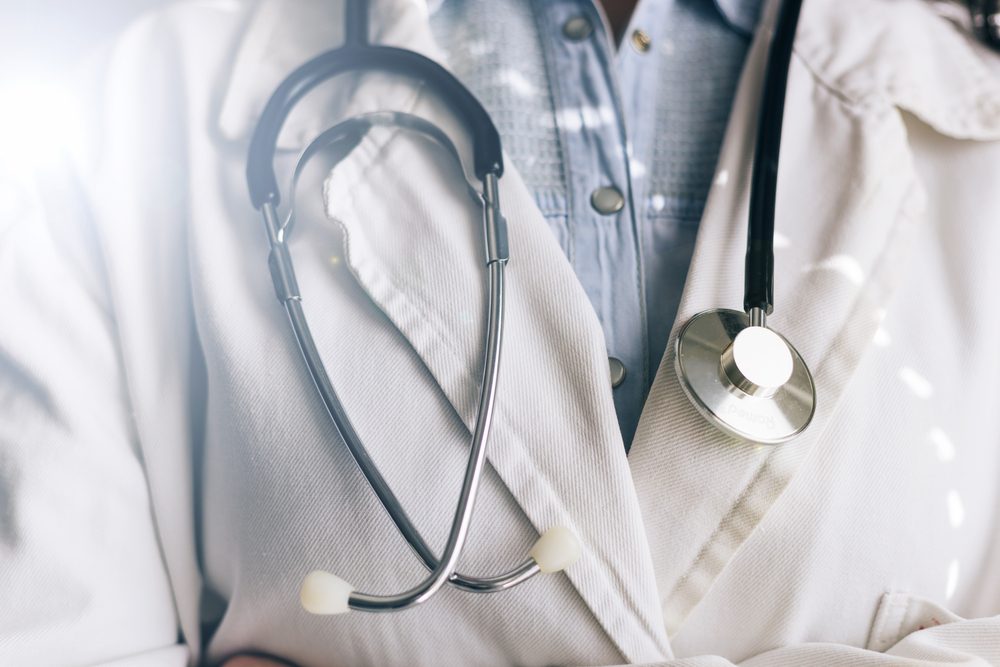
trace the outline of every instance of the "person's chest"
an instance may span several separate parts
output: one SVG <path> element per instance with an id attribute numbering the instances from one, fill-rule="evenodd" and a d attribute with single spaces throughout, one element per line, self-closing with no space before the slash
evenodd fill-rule
<path id="1" fill-rule="evenodd" d="M 942 246 L 949 205 L 921 218 L 907 131 L 894 108 L 850 104 L 794 61 L 784 164 L 795 183 L 781 188 L 776 322 L 815 368 L 819 405 L 816 421 L 804 438 L 780 449 L 757 448 L 716 433 L 683 398 L 670 362 L 660 367 L 629 458 L 623 455 L 601 328 L 585 291 L 515 168 L 500 189 L 511 232 L 508 328 L 490 465 L 462 569 L 491 573 L 519 561 L 540 529 L 567 524 L 581 539 L 584 557 L 564 575 L 537 579 L 511 593 L 475 597 L 448 590 L 415 611 L 387 616 L 309 617 L 296 603 L 303 573 L 321 566 L 373 591 L 399 590 L 423 574 L 373 499 L 323 412 L 275 298 L 266 269 L 266 245 L 244 200 L 242 151 L 215 151 L 187 160 L 179 143 L 157 146 L 161 158 L 191 164 L 189 196 L 169 201 L 178 217 L 191 216 L 185 232 L 190 283 L 177 287 L 191 300 L 205 395 L 202 418 L 191 424 L 198 555 L 207 590 L 222 602 L 208 652 L 214 656 L 253 646 L 308 665 L 339 660 L 349 664 L 583 663 L 652 660 L 677 655 L 711 652 L 737 660 L 774 645 L 816 640 L 863 645 L 881 593 L 889 586 L 950 603 L 960 611 L 981 606 L 989 535 L 995 522 L 996 419 L 982 373 L 969 380 L 974 359 L 996 366 L 987 293 L 948 276 L 995 277 L 989 227 L 969 229 Z M 431 544 L 440 545 L 454 507 L 478 385 L 483 298 L 478 214 L 453 167 L 424 145 L 400 134 L 366 143 L 329 178 L 314 179 L 293 245 L 306 310 L 328 372 L 372 455 Z M 703 308 L 739 305 L 750 143 L 762 61 L 759 53 L 740 93 L 719 168 L 729 175 L 713 186 L 679 312 L 681 321 Z M 137 391 L 173 396 L 179 387 L 161 387 L 155 359 L 126 356 Z M 957 295 L 979 324 L 965 331 L 958 317 L 927 322 L 922 302 L 946 307 Z M 441 108 L 420 95 L 390 96 L 461 136 Z M 162 502 L 172 482 L 162 465 L 148 467 L 158 514 L 177 514 L 176 506 Z M 165 288 L 115 279 L 123 308 Z M 138 330 L 125 323 L 122 334 L 135 350 Z M 119 214 L 144 219 L 144 201 Z M 931 355 L 939 338 L 964 341 Z M 168 256 L 149 244 L 150 267 Z M 191 142 L 200 145 L 202 128 L 191 127 Z M 157 441 L 147 423 L 141 441 Z"/>

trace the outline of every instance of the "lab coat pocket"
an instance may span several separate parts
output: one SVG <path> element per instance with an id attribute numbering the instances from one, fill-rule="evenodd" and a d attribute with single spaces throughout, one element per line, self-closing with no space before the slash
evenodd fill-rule
<path id="1" fill-rule="evenodd" d="M 962 620 L 962 618 L 931 601 L 902 592 L 888 592 L 883 595 L 878 607 L 866 646 L 868 650 L 884 652 L 910 634 L 924 629 Z"/>

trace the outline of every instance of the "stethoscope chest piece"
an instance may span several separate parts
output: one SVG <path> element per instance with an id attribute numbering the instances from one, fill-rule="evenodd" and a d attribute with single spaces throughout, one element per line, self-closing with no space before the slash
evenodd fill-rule
<path id="1" fill-rule="evenodd" d="M 681 386 L 692 403 L 706 419 L 725 432 L 736 437 L 763 444 L 778 444 L 794 438 L 808 426 L 814 414 L 816 399 L 812 377 L 804 361 L 792 345 L 781 335 L 763 326 L 752 326 L 746 313 L 727 309 L 715 309 L 699 313 L 684 326 L 676 340 L 675 361 Z"/>

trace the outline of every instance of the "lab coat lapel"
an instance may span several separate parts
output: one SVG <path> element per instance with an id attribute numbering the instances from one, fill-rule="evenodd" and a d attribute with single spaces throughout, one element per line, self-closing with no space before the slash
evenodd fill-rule
<path id="1" fill-rule="evenodd" d="M 797 55 L 790 70 L 777 197 L 775 267 L 775 311 L 768 323 L 795 345 L 812 370 L 817 389 L 817 410 L 811 427 L 795 441 L 777 447 L 753 446 L 722 434 L 702 418 L 684 396 L 675 372 L 673 346 L 678 330 L 694 314 L 717 306 L 741 310 L 751 159 L 769 38 L 779 2 L 768 5 L 745 69 L 672 336 L 641 419 L 630 460 L 653 558 L 668 631 L 672 637 L 779 495 L 832 418 L 839 397 L 879 325 L 881 309 L 896 284 L 897 268 L 908 252 L 907 234 L 918 219 L 921 199 L 907 148 L 903 124 L 896 113 L 843 114 L 836 92 L 822 84 Z M 817 43 L 834 44 L 828 13 L 836 10 L 819 3 L 805 3 L 796 43 L 797 54 Z"/>
<path id="2" fill-rule="evenodd" d="M 583 556 L 566 574 L 623 654 L 633 661 L 655 661 L 668 654 L 649 555 L 612 400 L 602 330 L 580 284 L 514 167 L 509 164 L 500 189 L 503 210 L 509 226 L 511 257 L 508 267 L 506 325 L 496 413 L 487 458 L 538 531 L 560 524 L 570 527 L 582 542 Z M 347 260 L 358 281 L 411 344 L 467 427 L 472 430 L 482 369 L 485 301 L 481 210 L 469 196 L 460 170 L 441 152 L 409 133 L 375 130 L 332 175 L 327 185 L 328 216 L 344 228 Z M 460 127 L 428 96 L 420 97 L 413 112 L 440 125 L 471 154 Z"/>
<path id="3" fill-rule="evenodd" d="M 501 201 L 510 229 L 511 260 L 508 269 L 506 326 L 496 414 L 487 459 L 538 531 L 557 525 L 570 527 L 582 542 L 583 556 L 566 574 L 612 640 L 631 662 L 657 661 L 669 655 L 649 554 L 612 401 L 603 333 L 585 293 L 512 164 L 500 182 Z M 481 376 L 485 290 L 481 212 L 446 154 L 411 132 L 377 128 L 333 171 L 324 188 L 328 217 L 343 228 L 346 259 L 359 284 L 404 336 L 466 426 L 472 429 Z M 471 155 L 470 142 L 445 105 L 413 83 L 367 74 L 348 96 L 308 99 L 283 132 L 280 147 L 295 148 L 339 119 L 377 108 L 416 113 L 440 126 L 454 140 L 463 155 Z M 432 41 L 424 9 L 390 7 L 377 5 L 372 23 L 373 41 L 411 48 L 440 61 L 442 55 Z M 220 115 L 221 133 L 236 139 L 250 129 L 245 120 L 277 81 L 262 83 L 250 65 L 236 71 Z M 321 36 L 291 53 L 271 54 L 269 49 L 289 47 L 279 26 L 243 44 L 240 60 L 259 64 L 273 78 L 281 78 L 269 63 L 276 59 L 287 70 L 340 40 L 334 35 Z M 261 6 L 262 22 L 269 16 L 280 26 L 283 2 L 274 0 Z M 414 386 L 415 394 L 432 394 L 435 388 Z M 438 445 L 467 448 L 467 441 Z"/>

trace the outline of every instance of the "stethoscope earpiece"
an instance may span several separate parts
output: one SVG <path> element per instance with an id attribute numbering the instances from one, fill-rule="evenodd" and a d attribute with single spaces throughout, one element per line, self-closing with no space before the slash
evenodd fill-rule
<path id="1" fill-rule="evenodd" d="M 794 438 L 808 426 L 814 413 L 816 400 L 813 379 L 802 357 L 786 339 L 761 322 L 751 324 L 749 316 L 737 310 L 715 309 L 700 313 L 687 322 L 677 337 L 675 345 L 675 362 L 682 387 L 692 403 L 707 420 L 728 434 L 762 444 L 778 444 Z"/>
<path id="2" fill-rule="evenodd" d="M 547 574 L 558 573 L 573 565 L 582 556 L 582 547 L 576 536 L 568 527 L 557 525 L 543 532 L 528 553 L 533 566 L 518 578 L 498 578 L 493 582 L 482 581 L 477 591 L 488 592 L 512 587 L 530 576 L 525 573 L 534 570 Z M 313 570 L 304 578 L 300 588 L 300 603 L 304 610 L 315 615 L 336 615 L 348 613 L 352 608 L 352 598 L 355 594 L 355 586 L 336 575 L 322 570 Z M 491 583 L 495 588 L 489 588 Z"/>

